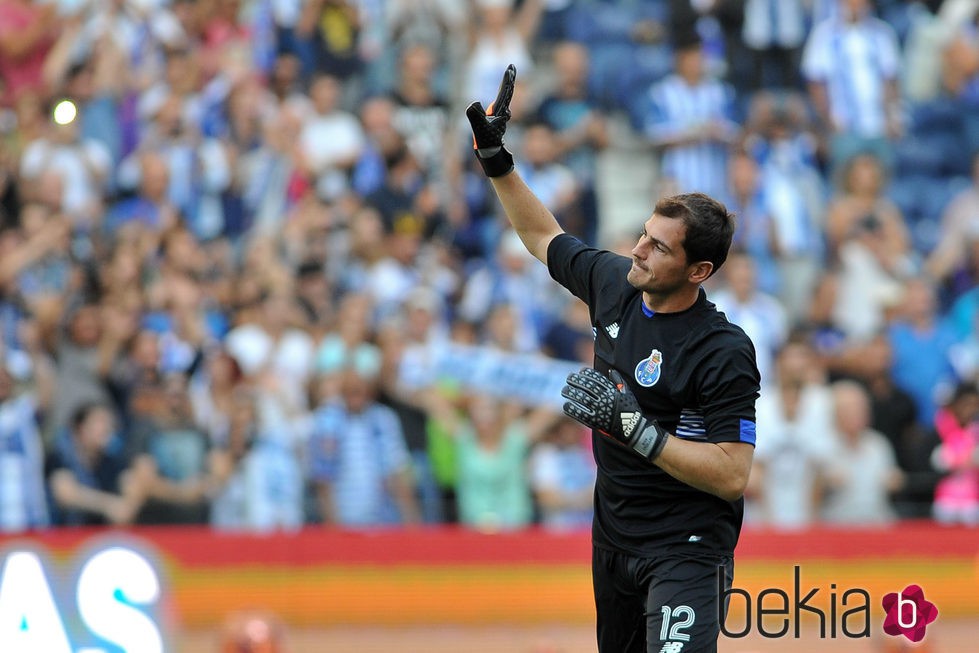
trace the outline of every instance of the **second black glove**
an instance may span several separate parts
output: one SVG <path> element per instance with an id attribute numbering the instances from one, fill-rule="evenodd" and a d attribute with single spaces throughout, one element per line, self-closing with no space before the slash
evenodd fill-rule
<path id="1" fill-rule="evenodd" d="M 616 369 L 610 372 L 611 380 L 592 368 L 585 368 L 569 375 L 561 393 L 568 401 L 562 406 L 565 414 L 630 448 L 649 461 L 656 460 L 666 443 L 669 434 L 653 420 L 644 416 L 636 398 Z"/>

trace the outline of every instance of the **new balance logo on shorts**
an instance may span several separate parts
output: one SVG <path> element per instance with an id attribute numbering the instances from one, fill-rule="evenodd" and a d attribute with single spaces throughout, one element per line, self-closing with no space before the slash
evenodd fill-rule
<path id="1" fill-rule="evenodd" d="M 613 339 L 617 339 L 619 331 L 619 326 L 617 322 L 611 324 L 606 326 L 605 328 L 609 336 Z"/>

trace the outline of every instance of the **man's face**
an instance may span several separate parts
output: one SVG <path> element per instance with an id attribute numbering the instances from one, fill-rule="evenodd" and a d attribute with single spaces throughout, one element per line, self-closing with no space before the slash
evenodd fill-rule
<path id="1" fill-rule="evenodd" d="M 682 219 L 668 218 L 654 214 L 644 225 L 644 230 L 637 243 L 631 252 L 633 262 L 627 276 L 628 282 L 634 287 L 642 291 L 657 294 L 667 294 L 680 288 L 688 282 L 689 266 L 683 244 L 686 233 L 686 227 Z"/>

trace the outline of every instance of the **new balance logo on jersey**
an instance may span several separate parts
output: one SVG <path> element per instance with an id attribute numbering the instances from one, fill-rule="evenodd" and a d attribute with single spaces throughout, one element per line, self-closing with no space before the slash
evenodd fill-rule
<path id="1" fill-rule="evenodd" d="M 666 642 L 660 650 L 660 653 L 681 653 L 685 643 L 679 642 Z"/>
<path id="2" fill-rule="evenodd" d="M 619 331 L 619 326 L 617 322 L 611 324 L 606 326 L 605 328 L 609 336 L 613 339 L 617 339 Z"/>
<path id="3" fill-rule="evenodd" d="M 624 434 L 629 435 L 638 422 L 641 414 L 638 412 L 634 412 L 630 413 L 621 413 L 620 415 Z"/>

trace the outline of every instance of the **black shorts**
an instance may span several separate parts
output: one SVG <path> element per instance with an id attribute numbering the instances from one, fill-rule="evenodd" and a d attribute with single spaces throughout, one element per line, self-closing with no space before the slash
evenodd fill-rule
<path id="1" fill-rule="evenodd" d="M 593 582 L 597 614 L 597 639 L 600 653 L 716 653 L 720 627 L 718 608 L 719 577 L 725 589 L 730 589 L 733 579 L 733 558 L 722 556 L 638 558 L 593 547 Z"/>

